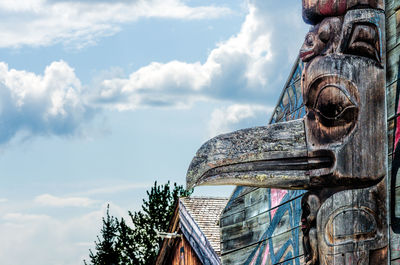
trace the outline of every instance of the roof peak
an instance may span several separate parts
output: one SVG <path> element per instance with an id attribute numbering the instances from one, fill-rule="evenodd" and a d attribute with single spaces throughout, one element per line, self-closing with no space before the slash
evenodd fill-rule
<path id="1" fill-rule="evenodd" d="M 211 196 L 191 196 L 189 197 L 180 197 L 180 199 L 207 199 L 222 200 L 229 200 L 229 197 L 225 197 Z"/>

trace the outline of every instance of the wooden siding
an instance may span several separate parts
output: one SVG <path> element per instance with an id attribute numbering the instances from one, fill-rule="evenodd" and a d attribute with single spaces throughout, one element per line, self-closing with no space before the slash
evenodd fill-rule
<path id="1" fill-rule="evenodd" d="M 229 201 L 221 217 L 221 244 L 222 264 L 289 264 L 298 265 L 303 264 L 302 255 L 302 236 L 300 228 L 300 202 L 303 191 L 285 191 L 257 188 L 237 187 Z M 399 114 L 396 114 L 397 99 L 400 88 L 398 84 L 399 77 L 400 39 L 400 0 L 386 0 L 386 27 L 387 49 L 387 107 L 388 129 L 388 165 L 390 178 L 392 168 L 395 137 L 396 119 Z M 270 121 L 272 123 L 300 118 L 305 114 L 300 91 L 300 80 L 302 64 L 297 60 L 281 94 L 277 105 Z M 391 264 L 400 264 L 400 232 L 396 233 L 390 228 Z M 389 178 L 389 189 L 394 189 L 391 199 L 399 202 L 398 207 L 400 206 L 400 176 L 392 183 Z M 392 215 L 395 209 L 391 209 Z"/>
<path id="2" fill-rule="evenodd" d="M 198 225 L 187 210 L 181 200 L 179 202 L 179 215 L 180 219 L 179 224 L 180 229 L 184 237 L 186 238 L 201 261 L 202 264 L 207 265 L 220 265 L 220 260 L 217 254 L 213 249 L 210 243 Z"/>
<path id="3" fill-rule="evenodd" d="M 221 247 L 223 264 L 253 264 L 253 261 L 266 259 L 267 264 L 274 264 L 302 256 L 302 247 L 300 243 L 300 229 L 299 224 L 301 211 L 300 202 L 302 191 L 291 192 L 274 189 L 265 189 L 259 188 L 243 194 L 232 201 L 233 202 L 229 210 L 224 212 L 221 221 L 222 226 L 221 233 L 222 240 Z"/>
<path id="4" fill-rule="evenodd" d="M 291 264 L 301 264 L 303 251 L 301 242 L 300 219 L 301 212 L 300 202 L 303 191 L 291 191 L 245 187 L 237 187 L 226 207 L 221 217 L 221 258 L 223 264 L 279 264 L 287 262 Z M 301 92 L 300 81 L 303 65 L 301 61 L 297 59 L 284 89 L 280 95 L 280 99 L 271 118 L 270 123 L 286 121 L 303 117 L 305 113 Z"/>
<path id="5" fill-rule="evenodd" d="M 274 189 L 243 187 L 237 187 L 230 199 L 221 216 L 221 258 L 222 264 L 249 264 L 253 265 L 260 264 L 287 264 L 300 265 L 302 261 L 303 250 L 300 224 L 301 208 L 300 201 L 304 191 L 289 191 Z M 274 123 L 291 120 L 303 117 L 305 113 L 301 92 L 300 79 L 303 66 L 302 62 L 297 59 L 284 89 L 280 95 L 280 99 L 271 118 L 270 123 Z"/>
<path id="6" fill-rule="evenodd" d="M 181 237 L 167 238 L 164 239 L 155 264 L 158 265 L 183 264 L 219 265 L 220 261 L 218 254 L 212 246 L 206 235 L 211 239 L 219 243 L 219 236 L 212 235 L 211 233 L 219 233 L 219 226 L 210 227 L 213 222 L 217 223 L 219 219 L 221 211 L 227 200 L 226 198 L 205 198 L 198 197 L 194 198 L 180 198 L 175 207 L 174 214 L 170 222 L 168 230 L 169 233 L 177 233 Z M 207 217 L 202 216 L 203 210 L 209 213 Z M 205 206 L 202 210 L 196 209 L 199 205 Z M 201 230 L 204 229 L 206 234 Z M 190 209 L 191 213 L 187 210 Z"/>
<path id="7" fill-rule="evenodd" d="M 189 244 L 185 238 L 183 238 L 178 240 L 174 246 L 172 251 L 171 252 L 171 256 L 166 264 L 171 265 L 202 265 L 202 264 L 196 255 L 196 254 Z"/>

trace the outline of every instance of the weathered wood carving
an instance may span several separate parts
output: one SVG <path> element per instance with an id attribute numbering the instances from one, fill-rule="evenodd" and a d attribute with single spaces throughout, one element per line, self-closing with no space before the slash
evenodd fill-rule
<path id="1" fill-rule="evenodd" d="M 383 0 L 303 0 L 303 16 L 305 21 L 314 25 L 306 37 L 299 55 L 305 64 L 302 79 L 302 91 L 307 113 L 303 119 L 233 132 L 215 137 L 201 147 L 190 165 L 187 176 L 188 187 L 199 185 L 243 185 L 273 188 L 310 190 L 302 199 L 302 226 L 306 265 L 355 264 L 385 264 L 387 260 L 388 239 L 387 234 L 386 180 L 387 160 L 386 151 L 385 68 L 385 21 Z"/>

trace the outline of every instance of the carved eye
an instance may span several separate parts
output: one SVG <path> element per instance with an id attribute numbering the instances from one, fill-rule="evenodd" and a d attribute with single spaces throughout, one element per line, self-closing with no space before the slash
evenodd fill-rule
<path id="1" fill-rule="evenodd" d="M 315 111 L 319 114 L 322 123 L 326 126 L 335 126 L 350 123 L 354 120 L 357 114 L 357 107 L 352 101 L 340 88 L 333 85 L 328 85 L 320 90 L 315 103 L 314 107 Z"/>
<path id="2" fill-rule="evenodd" d="M 366 57 L 380 62 L 380 47 L 379 34 L 377 28 L 374 24 L 370 24 L 358 24 L 354 25 L 349 43 L 345 53 L 350 54 Z"/>
<path id="3" fill-rule="evenodd" d="M 326 43 L 330 40 L 331 36 L 331 31 L 330 24 L 328 23 L 326 23 L 322 25 L 319 30 L 319 34 L 318 36 L 320 40 L 324 43 Z"/>
<path id="4" fill-rule="evenodd" d="M 304 101 L 307 111 L 305 118 L 305 122 L 310 133 L 311 141 L 324 145 L 326 144 L 337 143 L 352 133 L 356 127 L 359 116 L 359 108 L 360 102 L 358 89 L 354 83 L 347 79 L 337 75 L 323 75 L 310 82 L 309 86 L 304 89 Z"/>

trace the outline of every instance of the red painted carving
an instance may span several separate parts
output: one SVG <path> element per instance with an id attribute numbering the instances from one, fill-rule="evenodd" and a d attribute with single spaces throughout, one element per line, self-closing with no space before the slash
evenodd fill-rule
<path id="1" fill-rule="evenodd" d="M 355 9 L 358 7 L 363 8 L 384 9 L 384 0 L 303 0 L 303 16 L 306 22 L 311 24 L 315 24 L 319 23 L 322 19 L 326 17 L 339 16 L 345 15 L 346 12 L 351 9 Z"/>
<path id="2" fill-rule="evenodd" d="M 397 124 L 396 128 L 395 137 L 394 146 L 394 150 L 396 150 L 400 139 L 400 102 L 399 102 L 397 111 L 397 115 L 399 115 L 396 119 L 396 124 Z"/>

